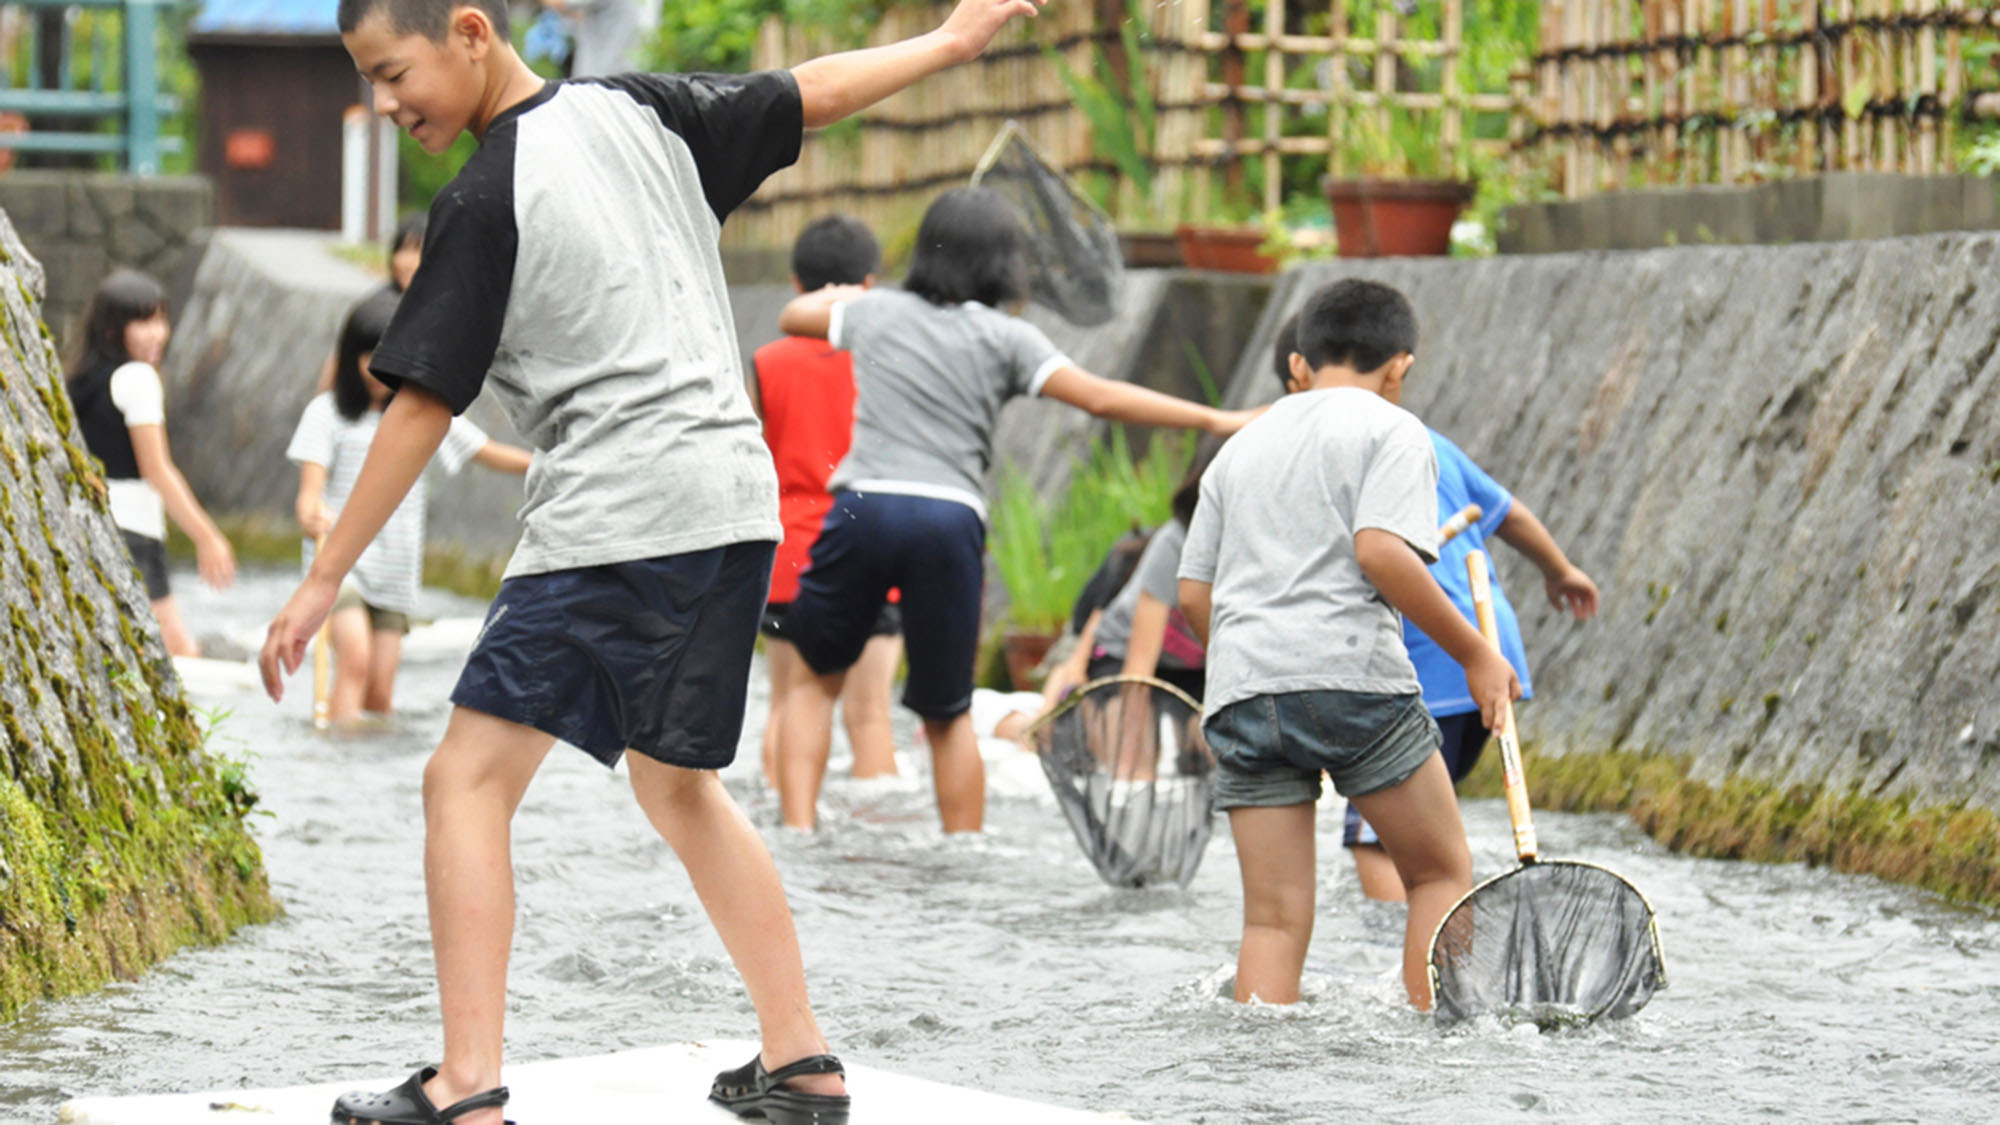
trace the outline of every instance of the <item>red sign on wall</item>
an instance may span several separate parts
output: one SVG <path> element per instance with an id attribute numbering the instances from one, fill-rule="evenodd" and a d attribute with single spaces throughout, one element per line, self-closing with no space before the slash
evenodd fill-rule
<path id="1" fill-rule="evenodd" d="M 266 129 L 245 128 L 230 131 L 225 138 L 224 161 L 227 166 L 235 169 L 258 170 L 268 168 L 273 164 L 275 155 L 275 142 L 271 133 Z"/>

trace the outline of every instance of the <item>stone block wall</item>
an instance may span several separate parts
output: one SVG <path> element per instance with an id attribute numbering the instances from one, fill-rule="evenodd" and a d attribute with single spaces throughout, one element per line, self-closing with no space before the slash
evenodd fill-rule
<path id="1" fill-rule="evenodd" d="M 14 169 L 0 176 L 0 207 L 10 215 L 22 242 L 41 263 L 47 275 L 48 292 L 43 312 L 58 340 L 66 347 L 96 285 L 113 267 L 130 266 L 153 274 L 172 289 L 199 256 L 200 234 L 215 223 L 213 185 L 201 176 L 140 178 L 106 173 Z"/>
<path id="2" fill-rule="evenodd" d="M 1842 172 L 1738 187 L 1705 186 L 1611 192 L 1578 199 L 1525 204 L 1505 209 L 1496 238 L 1504 254 L 1643 249 L 1679 245 L 1732 245 L 1846 241 L 1958 231 L 2000 229 L 2000 180 L 1969 175 L 1912 175 L 1866 172 Z"/>

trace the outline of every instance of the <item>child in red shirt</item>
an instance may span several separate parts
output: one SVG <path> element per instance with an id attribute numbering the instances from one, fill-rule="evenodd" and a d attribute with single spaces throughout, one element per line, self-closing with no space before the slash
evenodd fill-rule
<path id="1" fill-rule="evenodd" d="M 852 435 L 855 389 L 851 356 L 822 339 L 789 335 L 755 351 L 749 387 L 777 468 L 784 538 L 775 558 L 768 601 L 761 626 L 771 678 L 771 710 L 761 745 L 765 776 L 775 786 L 781 707 L 787 691 L 805 675 L 803 661 L 784 632 L 785 617 L 832 499 L 826 485 L 833 469 L 847 453 Z M 840 701 L 853 755 L 853 776 L 859 779 L 897 774 L 890 723 L 891 691 L 902 653 L 900 616 L 892 594 L 859 661 L 849 673 Z M 801 294 L 832 285 L 871 285 L 880 250 L 868 227 L 850 217 L 835 215 L 816 220 L 801 233 L 792 252 L 793 282 Z"/>

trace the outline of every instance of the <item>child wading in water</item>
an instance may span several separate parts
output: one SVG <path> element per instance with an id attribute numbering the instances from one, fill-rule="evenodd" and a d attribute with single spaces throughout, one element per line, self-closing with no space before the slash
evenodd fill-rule
<path id="1" fill-rule="evenodd" d="M 1571 563 L 1537 515 L 1489 476 L 1451 440 L 1427 427 L 1438 466 L 1437 499 L 1439 514 L 1461 511 L 1468 504 L 1478 504 L 1483 515 L 1442 549 L 1430 572 L 1465 619 L 1476 622 L 1465 558 L 1474 550 L 1486 550 L 1488 538 L 1496 537 L 1522 553 L 1541 570 L 1550 603 L 1584 621 L 1596 613 L 1599 592 L 1587 574 Z M 1404 621 L 1403 639 L 1421 686 L 1424 704 L 1441 731 L 1440 752 L 1455 786 L 1475 767 L 1489 735 L 1471 693 L 1463 669 L 1413 622 Z M 1406 893 L 1392 861 L 1357 807 L 1349 803 L 1341 840 L 1352 856 L 1363 893 L 1377 900 L 1402 901 Z M 1528 668 L 1516 613 L 1496 578 L 1491 585 L 1501 648 L 1519 679 L 1522 700 L 1533 697 Z M 1274 371 L 1286 394 L 1305 387 L 1291 372 L 1290 357 L 1296 350 L 1297 314 L 1280 327 L 1274 350 Z"/>
<path id="2" fill-rule="evenodd" d="M 984 769 L 970 717 L 984 573 L 985 511 L 982 484 L 992 455 L 992 431 L 1003 403 L 1018 395 L 1043 395 L 1122 422 L 1232 433 L 1253 415 L 1224 412 L 1088 373 L 1075 366 L 1038 328 L 1012 315 L 1028 296 L 1022 225 L 1011 205 L 992 191 L 962 187 L 940 196 L 922 219 L 907 282 L 901 291 L 831 288 L 794 298 L 780 317 L 782 331 L 823 338 L 853 354 L 857 389 L 853 444 L 829 483 L 835 498 L 789 614 L 786 630 L 813 674 L 789 694 L 781 742 L 780 796 L 786 825 L 811 829 L 829 750 L 832 709 L 847 671 L 860 656 L 890 588 L 900 588 L 909 673 L 902 701 L 921 717 L 932 751 L 935 788 L 945 832 L 979 831 L 984 819 Z"/>
<path id="3" fill-rule="evenodd" d="M 165 293 L 156 279 L 125 268 L 110 274 L 96 290 L 86 313 L 82 343 L 66 384 L 88 449 L 104 464 L 111 514 L 135 562 L 170 655 L 199 656 L 199 647 L 181 618 L 168 580 L 165 519 L 169 515 L 194 543 L 200 577 L 218 590 L 232 584 L 235 566 L 232 548 L 190 489 L 171 456 L 165 425 L 164 392 L 158 368 L 170 335 Z"/>
<path id="4" fill-rule="evenodd" d="M 851 357 L 823 339 L 789 336 L 759 348 L 753 355 L 750 388 L 778 474 L 780 516 L 786 530 L 776 556 L 762 627 L 771 682 L 771 702 L 762 743 L 766 781 L 776 787 L 781 720 L 786 696 L 807 672 L 786 632 L 786 617 L 831 501 L 827 479 L 849 447 L 852 435 L 855 391 Z M 841 708 L 853 753 L 852 774 L 859 779 L 897 774 L 891 719 L 891 694 L 902 651 L 900 613 L 895 605 L 885 605 L 841 696 Z M 879 260 L 879 245 L 866 226 L 847 216 L 826 216 L 807 226 L 793 245 L 793 283 L 801 294 L 834 285 L 871 285 Z"/>
<path id="5" fill-rule="evenodd" d="M 409 632 L 422 572 L 427 497 L 421 483 L 409 492 L 351 570 L 330 619 L 330 639 L 335 660 L 328 716 L 335 723 L 352 722 L 364 711 L 385 716 L 391 711 L 403 637 Z M 333 389 L 307 403 L 286 455 L 301 467 L 296 513 L 305 536 L 304 561 L 309 573 L 315 540 L 327 533 L 351 492 L 392 391 L 368 372 L 368 365 L 396 308 L 397 294 L 384 291 L 364 300 L 347 317 L 338 345 Z M 454 417 L 433 463 L 454 474 L 469 460 L 498 471 L 521 474 L 528 470 L 531 456 L 527 450 L 494 442 L 470 420 Z"/>
<path id="6" fill-rule="evenodd" d="M 1395 405 L 1414 359 L 1417 322 L 1403 294 L 1373 282 L 1342 281 L 1315 293 L 1305 304 L 1290 365 L 1299 388 L 1224 446 L 1204 478 L 1180 565 L 1180 602 L 1189 621 L 1209 643 L 1204 728 L 1217 761 L 1215 807 L 1228 810 L 1244 887 L 1244 927 L 1235 986 L 1236 999 L 1295 1003 L 1314 922 L 1315 814 L 1322 770 L 1375 826 L 1410 895 L 1402 971 L 1409 999 L 1428 1009 L 1427 941 L 1443 915 L 1470 886 L 1470 856 L 1439 740 L 1402 641 L 1398 610 L 1458 659 L 1489 726 L 1519 687 L 1507 662 L 1461 617 L 1425 568 L 1438 551 L 1435 459 L 1422 422 Z"/>
<path id="7" fill-rule="evenodd" d="M 771 855 L 714 773 L 735 758 L 758 624 L 780 529 L 773 466 L 747 398 L 717 244 L 721 223 L 771 173 L 795 161 L 804 128 L 828 125 L 953 64 L 976 57 L 1011 18 L 1036 12 L 1033 0 L 965 0 L 934 33 L 746 76 L 641 75 L 548 84 L 514 53 L 501 0 L 342 0 L 337 17 L 345 45 L 374 91 L 375 107 L 436 154 L 468 130 L 482 143 L 433 203 L 422 263 L 373 357 L 370 371 L 400 391 L 385 409 L 359 478 L 302 585 L 271 624 L 259 664 L 274 699 L 336 601 L 341 583 L 429 463 L 457 414 L 488 388 L 537 451 L 527 479 L 522 539 L 455 691 L 448 728 L 424 772 L 426 886 L 444 1028 L 444 1059 L 389 1092 L 343 1095 L 332 1110 L 335 1123 L 499 1125 L 507 962 L 515 921 L 509 821 L 556 737 L 610 765 L 625 760 L 639 805 L 680 858 L 756 1009 L 763 1047 L 743 1068 L 718 1075 L 709 1096 L 739 1115 L 838 1125 L 849 1115 L 843 1078 L 811 1011 L 794 927 Z"/>

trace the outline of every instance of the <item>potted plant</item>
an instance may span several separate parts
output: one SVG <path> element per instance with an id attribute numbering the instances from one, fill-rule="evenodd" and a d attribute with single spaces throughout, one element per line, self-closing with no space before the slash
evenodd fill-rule
<path id="1" fill-rule="evenodd" d="M 1244 273 L 1276 273 L 1280 266 L 1280 257 L 1270 251 L 1270 233 L 1262 225 L 1233 225 L 1181 224 L 1175 232 L 1183 260 L 1188 268 Z"/>
<path id="2" fill-rule="evenodd" d="M 1475 194 L 1475 184 L 1456 177 L 1450 159 L 1405 108 L 1392 105 L 1384 114 L 1366 109 L 1351 115 L 1346 133 L 1348 164 L 1362 168 L 1360 177 L 1327 177 L 1323 187 L 1333 214 L 1339 255 L 1346 257 L 1437 256 L 1450 253 L 1452 225 Z"/>

